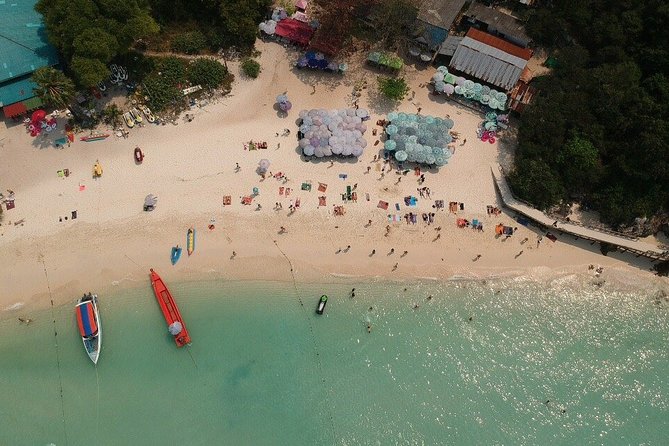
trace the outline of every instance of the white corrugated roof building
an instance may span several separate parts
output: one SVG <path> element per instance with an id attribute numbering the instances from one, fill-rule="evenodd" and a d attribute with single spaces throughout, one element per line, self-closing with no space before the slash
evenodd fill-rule
<path id="1" fill-rule="evenodd" d="M 528 49 L 519 47 L 489 34 L 472 28 L 462 40 L 455 51 L 450 63 L 450 67 L 488 83 L 504 89 L 508 91 L 514 87 L 532 55 L 532 51 Z"/>

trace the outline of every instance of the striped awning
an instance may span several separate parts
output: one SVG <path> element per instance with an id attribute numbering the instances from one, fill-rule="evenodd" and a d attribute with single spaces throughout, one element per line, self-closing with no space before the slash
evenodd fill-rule
<path id="1" fill-rule="evenodd" d="M 77 321 L 80 333 L 83 336 L 90 336 L 96 334 L 98 329 L 95 319 L 94 313 L 94 309 L 92 303 L 88 302 L 86 304 L 80 305 L 76 307 L 76 313 Z"/>

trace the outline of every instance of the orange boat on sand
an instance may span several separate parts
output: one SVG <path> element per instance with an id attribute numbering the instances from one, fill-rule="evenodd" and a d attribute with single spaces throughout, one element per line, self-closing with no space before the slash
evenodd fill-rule
<path id="1" fill-rule="evenodd" d="M 153 269 L 150 269 L 151 280 L 155 296 L 160 306 L 166 321 L 168 325 L 168 329 L 170 333 L 174 338 L 177 348 L 191 343 L 191 339 L 182 318 L 178 308 L 172 297 L 170 292 L 161 278 Z"/>

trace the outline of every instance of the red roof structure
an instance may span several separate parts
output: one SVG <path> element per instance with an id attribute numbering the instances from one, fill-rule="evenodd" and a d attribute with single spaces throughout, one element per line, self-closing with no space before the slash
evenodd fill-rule
<path id="1" fill-rule="evenodd" d="M 535 88 L 521 81 L 519 81 L 510 93 L 510 98 L 509 107 L 513 110 L 519 113 L 522 113 L 526 106 L 530 104 L 537 93 L 538 95 L 538 90 Z"/>
<path id="2" fill-rule="evenodd" d="M 27 108 L 23 102 L 18 102 L 13 104 L 5 106 L 2 109 L 6 118 L 12 118 L 27 112 Z"/>
<path id="3" fill-rule="evenodd" d="M 286 19 L 279 21 L 276 26 L 275 34 L 303 46 L 307 46 L 314 32 L 314 30 L 306 23 L 290 18 L 286 18 Z"/>
<path id="4" fill-rule="evenodd" d="M 528 61 L 532 56 L 533 52 L 529 49 L 520 47 L 497 37 L 474 28 L 470 28 L 466 35 L 466 36 L 497 49 Z"/>

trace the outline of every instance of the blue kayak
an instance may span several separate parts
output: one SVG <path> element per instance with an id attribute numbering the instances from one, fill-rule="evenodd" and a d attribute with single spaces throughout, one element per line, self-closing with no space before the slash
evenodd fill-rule
<path id="1" fill-rule="evenodd" d="M 182 248 L 177 245 L 178 246 L 173 247 L 171 253 L 171 262 L 173 265 L 177 263 L 181 256 L 182 250 Z"/>

